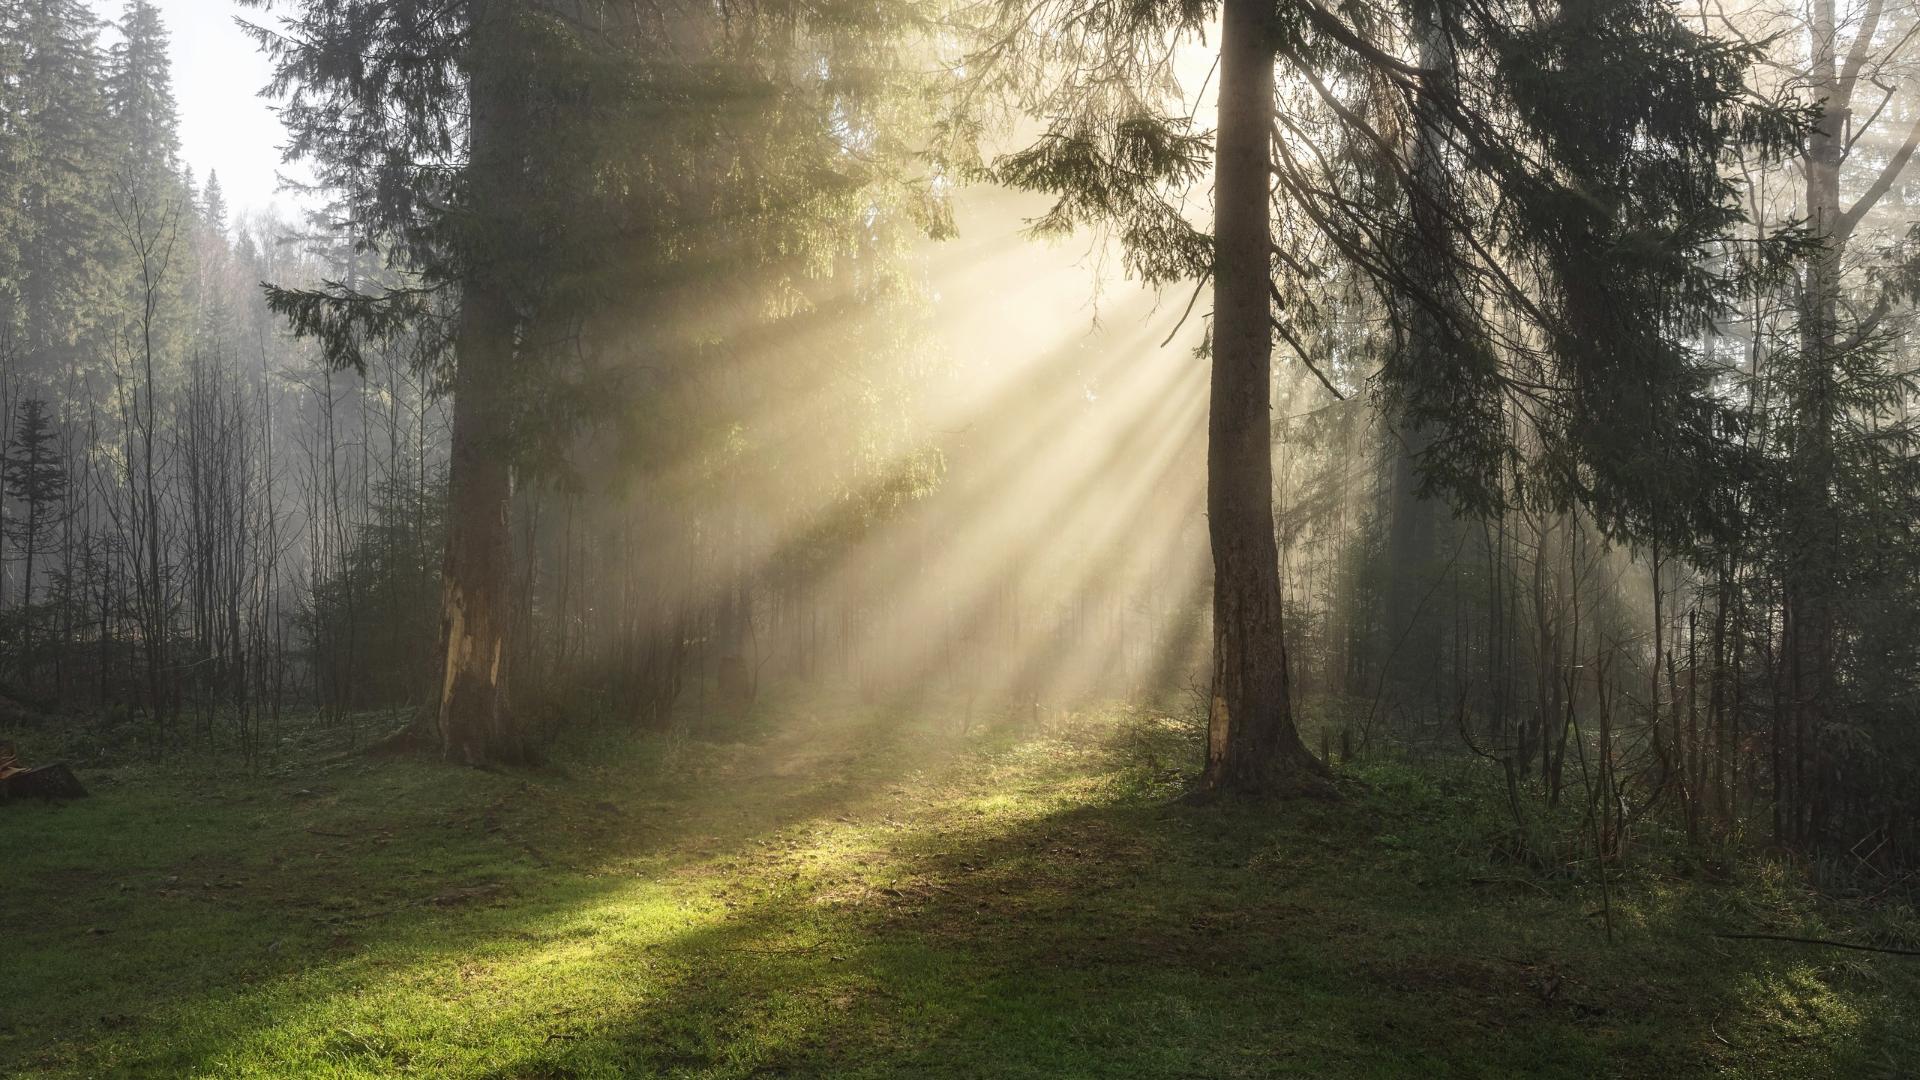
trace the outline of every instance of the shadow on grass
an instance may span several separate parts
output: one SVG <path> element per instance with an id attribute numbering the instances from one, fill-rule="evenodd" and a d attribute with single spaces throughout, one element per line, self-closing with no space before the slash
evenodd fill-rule
<path id="1" fill-rule="evenodd" d="M 0 974 L 0 1074 L 16 1055 L 24 1067 L 54 1070 L 86 1060 L 162 1072 L 200 1062 L 217 1043 L 243 1040 L 247 1028 L 270 1026 L 287 1005 L 344 980 L 363 981 L 405 958 L 427 966 L 488 942 L 527 936 L 516 924 L 553 924 L 649 877 L 667 879 L 763 832 L 851 808 L 862 779 L 877 783 L 911 749 L 879 716 L 868 716 L 743 744 L 635 744 L 612 738 L 575 756 L 569 776 L 484 774 L 406 761 L 352 766 L 332 774 L 274 782 L 175 776 L 166 769 L 126 770 L 92 802 L 65 807 L 19 807 L 0 819 L 0 843 L 14 856 L 10 887 L 0 893 L 0 920 L 11 929 L 10 959 Z M 167 1013 L 219 1015 L 227 1033 L 155 1032 L 150 1021 Z M 822 776 L 796 763 L 857 763 L 848 776 Z"/>
<path id="2" fill-rule="evenodd" d="M 81 1023 L 29 1061 L 54 1072 L 218 1075 L 719 1076 L 997 1076 L 1812 1075 L 1864 1068 L 1900 1051 L 1912 976 L 1872 960 L 1837 974 L 1794 952 L 1706 942 L 1688 921 L 1716 901 L 1709 886 L 1683 883 L 1633 909 L 1619 945 L 1607 947 L 1580 888 L 1484 878 L 1485 863 L 1447 851 L 1442 807 L 1378 792 L 1334 806 L 1188 808 L 1167 803 L 1175 778 L 1112 726 L 1022 740 L 1007 732 L 970 741 L 880 714 L 784 725 L 753 744 L 692 747 L 667 758 L 575 755 L 570 779 L 485 778 L 482 799 L 451 800 L 444 770 L 426 774 L 427 790 L 459 809 L 430 835 L 353 836 L 394 809 L 360 805 L 339 839 L 316 837 L 357 884 L 424 858 L 439 872 L 389 885 L 379 906 L 329 913 L 325 871 L 286 871 L 286 916 L 323 915 L 283 960 L 206 966 L 191 983 L 153 983 L 125 999 L 156 1017 L 115 1032 Z M 202 916 L 261 945 L 260 897 Z"/>
<path id="3" fill-rule="evenodd" d="M 1377 851 L 1368 807 L 1287 809 L 1287 820 L 1241 806 L 1193 810 L 1119 798 L 1056 808 L 1000 826 L 916 834 L 882 877 L 820 909 L 820 897 L 780 894 L 662 943 L 641 976 L 657 978 L 656 992 L 492 1067 L 489 1076 L 1348 1076 L 1861 1075 L 1845 1063 L 1892 1050 L 1890 1019 L 1862 1013 L 1850 1035 L 1770 1030 L 1771 1011 L 1791 1001 L 1828 1024 L 1849 1011 L 1819 1004 L 1834 992 L 1823 983 L 1782 994 L 1769 980 L 1808 978 L 1791 962 L 1705 950 L 1684 928 L 1645 921 L 1632 944 L 1609 947 L 1561 901 L 1487 903 L 1469 886 L 1423 879 Z"/>

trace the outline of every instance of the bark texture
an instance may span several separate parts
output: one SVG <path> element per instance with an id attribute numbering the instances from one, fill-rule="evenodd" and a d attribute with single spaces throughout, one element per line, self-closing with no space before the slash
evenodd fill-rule
<path id="1" fill-rule="evenodd" d="M 511 488 L 504 381 L 514 358 L 514 324 L 510 296 L 500 284 L 500 254 L 482 243 L 469 243 L 470 261 L 455 344 L 456 369 L 450 451 L 448 538 L 443 573 L 443 678 L 436 724 L 442 748 L 447 757 L 469 764 L 522 762 L 529 756 L 528 741 L 514 720 L 508 693 L 512 545 L 508 522 Z M 475 220 L 483 224 L 503 209 L 511 187 L 507 86 L 502 78 L 485 68 L 500 58 L 506 13 L 502 0 L 478 0 L 472 5 L 474 59 L 471 65 L 471 188 Z"/>
<path id="2" fill-rule="evenodd" d="M 1327 793 L 1326 769 L 1302 744 L 1293 720 L 1282 620 L 1279 559 L 1273 521 L 1270 394 L 1272 351 L 1270 296 L 1270 122 L 1274 105 L 1274 54 L 1265 20 L 1270 8 L 1256 0 L 1226 0 L 1223 10 L 1216 193 L 1213 347 L 1210 398 L 1207 504 L 1214 569 L 1213 605 L 1214 663 L 1204 790 L 1267 796 Z"/>

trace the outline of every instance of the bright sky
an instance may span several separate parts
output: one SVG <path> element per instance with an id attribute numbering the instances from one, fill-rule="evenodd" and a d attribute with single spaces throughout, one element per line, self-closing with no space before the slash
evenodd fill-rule
<path id="1" fill-rule="evenodd" d="M 183 154 L 202 184 L 209 170 L 217 171 L 234 213 L 263 210 L 275 203 L 291 213 L 297 201 L 287 194 L 275 195 L 280 146 L 286 135 L 260 91 L 270 78 L 269 63 L 234 24 L 234 17 L 243 13 L 234 0 L 154 0 L 171 34 L 174 86 L 180 113 Z M 117 22 L 125 0 L 89 0 L 101 17 Z M 251 21 L 261 22 L 270 14 L 249 8 L 243 15 Z M 108 28 L 102 41 L 114 41 L 117 32 Z"/>

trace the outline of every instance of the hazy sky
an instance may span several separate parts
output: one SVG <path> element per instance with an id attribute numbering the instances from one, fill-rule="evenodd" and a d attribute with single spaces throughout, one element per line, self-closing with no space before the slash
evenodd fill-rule
<path id="1" fill-rule="evenodd" d="M 267 101 L 257 95 L 270 76 L 269 63 L 233 23 L 241 10 L 233 0 L 155 0 L 171 33 L 175 92 L 179 105 L 184 156 L 202 184 L 209 170 L 216 170 L 235 212 L 262 209 L 275 202 L 290 210 L 295 200 L 275 193 L 280 147 L 286 137 Z M 89 0 L 102 17 L 117 22 L 125 0 Z M 266 13 L 250 8 L 243 15 L 251 21 L 265 21 Z M 118 31 L 107 29 L 102 41 L 114 41 Z"/>

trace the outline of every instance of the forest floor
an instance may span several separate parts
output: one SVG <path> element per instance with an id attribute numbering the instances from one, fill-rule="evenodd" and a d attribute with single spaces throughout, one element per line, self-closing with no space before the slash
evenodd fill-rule
<path id="1" fill-rule="evenodd" d="M 1891 915 L 1816 897 L 1788 864 L 1643 852 L 1606 883 L 1505 862 L 1498 797 L 1475 763 L 1350 769 L 1342 802 L 1264 806 L 1182 804 L 1199 735 L 1190 724 L 1124 710 L 960 733 L 955 724 L 902 721 L 894 710 L 771 707 L 708 738 L 578 737 L 543 770 L 499 774 L 340 753 L 320 740 L 281 743 L 278 766 L 248 778 L 229 759 L 81 768 L 94 797 L 67 805 L 0 805 L 0 1076 L 627 1077 L 1913 1076 L 1920 1055 L 1920 960 L 1777 942 L 1717 939 L 1712 929 L 1888 939 Z M 25 731 L 23 756 L 45 760 Z"/>

